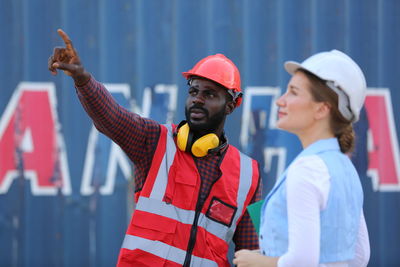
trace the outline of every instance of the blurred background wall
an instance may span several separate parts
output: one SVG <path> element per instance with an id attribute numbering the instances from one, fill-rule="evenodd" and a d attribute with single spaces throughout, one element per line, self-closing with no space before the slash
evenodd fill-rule
<path id="1" fill-rule="evenodd" d="M 228 118 L 226 130 L 229 141 L 260 161 L 265 195 L 270 190 L 277 176 L 302 148 L 295 136 L 277 130 L 275 100 L 286 87 L 289 77 L 282 67 L 285 60 L 302 60 L 316 52 L 337 49 L 349 54 L 363 68 L 369 89 L 365 107 L 357 125 L 357 148 L 352 157 L 360 174 L 365 196 L 364 209 L 370 235 L 371 249 L 370 266 L 400 266 L 400 167 L 399 146 L 400 122 L 400 48 L 400 1 L 394 0 L 170 0 L 109 0 L 0 0 L 0 266 L 114 266 L 133 207 L 132 165 L 117 146 L 95 130 L 76 97 L 72 80 L 65 75 L 51 76 L 47 69 L 47 60 L 55 46 L 64 45 L 56 30 L 61 28 L 69 34 L 85 66 L 98 81 L 104 82 L 120 104 L 131 110 L 161 122 L 178 122 L 184 118 L 184 101 L 186 94 L 186 82 L 180 73 L 189 69 L 200 59 L 210 54 L 223 53 L 234 61 L 241 71 L 245 103 Z"/>

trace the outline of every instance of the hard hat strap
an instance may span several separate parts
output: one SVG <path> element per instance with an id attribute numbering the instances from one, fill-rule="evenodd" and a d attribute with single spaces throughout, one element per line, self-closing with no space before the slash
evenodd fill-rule
<path id="1" fill-rule="evenodd" d="M 350 105 L 350 101 L 348 95 L 338 86 L 337 86 L 335 82 L 331 81 L 326 81 L 326 85 L 335 92 L 338 96 L 338 108 L 340 112 L 346 120 L 353 121 L 355 117 L 351 109 Z"/>
<path id="2" fill-rule="evenodd" d="M 234 102 L 235 100 L 236 102 L 236 99 L 242 96 L 242 92 L 238 92 L 233 90 L 228 89 L 227 91 L 232 97 Z"/>

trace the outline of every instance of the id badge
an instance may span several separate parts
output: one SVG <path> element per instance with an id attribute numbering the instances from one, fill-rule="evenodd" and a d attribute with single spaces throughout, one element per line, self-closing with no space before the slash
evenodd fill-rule
<path id="1" fill-rule="evenodd" d="M 237 207 L 235 207 L 224 202 L 215 197 L 214 196 L 207 211 L 206 216 L 212 220 L 227 226 L 230 227 L 237 210 Z"/>

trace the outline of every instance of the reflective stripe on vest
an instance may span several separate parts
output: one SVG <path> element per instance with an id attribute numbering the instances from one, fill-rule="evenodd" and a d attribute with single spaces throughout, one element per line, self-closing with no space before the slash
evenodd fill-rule
<path id="1" fill-rule="evenodd" d="M 167 135 L 166 152 L 164 155 L 161 163 L 159 169 L 164 168 L 166 169 L 164 170 L 169 170 L 173 162 L 176 150 L 176 146 L 174 142 L 173 137 L 169 137 L 172 132 L 171 125 L 164 125 L 167 127 L 168 131 Z M 153 189 L 150 195 L 151 198 L 162 200 L 164 196 L 166 190 L 168 179 L 168 171 L 161 171 L 159 170 L 154 184 Z M 158 190 L 154 190 L 155 187 Z"/>
<path id="2" fill-rule="evenodd" d="M 156 200 L 143 197 L 140 197 L 137 205 L 136 210 L 144 211 L 147 212 L 165 217 L 181 222 L 181 223 L 191 225 L 193 222 L 195 214 L 195 211 L 181 209 L 170 204 Z M 228 243 L 231 239 L 231 234 L 227 235 L 229 228 L 222 224 L 211 220 L 202 213 L 200 213 L 198 222 L 198 226 L 203 228 L 214 235 Z"/>
<path id="3" fill-rule="evenodd" d="M 244 204 L 248 193 L 252 184 L 252 178 L 253 174 L 252 169 L 252 159 L 249 157 L 245 155 L 240 152 L 240 175 L 238 193 L 237 197 L 238 209 L 235 215 L 232 225 L 236 225 L 243 211 Z M 234 231 L 229 232 L 228 240 L 229 240 L 233 237 Z"/>
<path id="4" fill-rule="evenodd" d="M 182 265 L 184 262 L 186 254 L 186 251 L 169 245 L 165 243 L 159 241 L 155 241 L 135 236 L 129 235 L 125 235 L 122 247 L 130 250 L 139 249 L 147 252 L 162 258 Z M 217 263 L 208 259 L 197 257 L 192 254 L 191 266 L 218 266 Z"/>

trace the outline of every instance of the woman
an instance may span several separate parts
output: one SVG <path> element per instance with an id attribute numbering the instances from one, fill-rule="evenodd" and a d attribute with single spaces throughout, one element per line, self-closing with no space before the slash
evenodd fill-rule
<path id="1" fill-rule="evenodd" d="M 297 135 L 303 145 L 303 150 L 280 177 L 265 200 L 262 210 L 260 233 L 260 252 L 241 250 L 235 253 L 234 264 L 240 267 L 247 266 L 366 266 L 369 259 L 370 249 L 367 229 L 362 209 L 363 194 L 358 175 L 347 154 L 351 152 L 354 146 L 354 132 L 351 124 L 358 120 L 366 92 L 366 83 L 362 71 L 352 59 L 340 51 L 333 51 L 319 53 L 309 58 L 302 63 L 286 62 L 285 67 L 288 72 L 293 75 L 288 85 L 287 91 L 276 102 L 279 108 L 279 118 L 277 124 L 279 128 Z"/>

